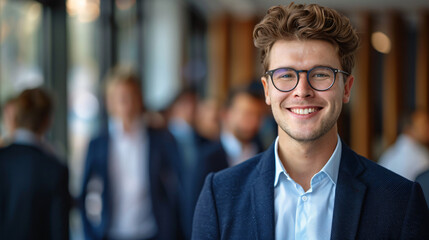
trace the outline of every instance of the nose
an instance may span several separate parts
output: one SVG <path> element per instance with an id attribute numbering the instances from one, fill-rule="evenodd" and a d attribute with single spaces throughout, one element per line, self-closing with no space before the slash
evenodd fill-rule
<path id="1" fill-rule="evenodd" d="M 309 84 L 307 80 L 307 72 L 302 72 L 300 73 L 299 74 L 299 80 L 298 84 L 294 90 L 293 91 L 294 96 L 297 97 L 302 98 L 306 98 L 314 96 L 314 90 Z"/>

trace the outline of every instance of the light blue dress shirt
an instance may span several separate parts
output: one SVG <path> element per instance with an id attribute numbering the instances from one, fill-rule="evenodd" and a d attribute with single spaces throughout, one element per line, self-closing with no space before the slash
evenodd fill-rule
<path id="1" fill-rule="evenodd" d="M 278 153 L 278 136 L 275 143 L 275 173 L 274 190 L 275 212 L 275 235 L 277 240 L 284 240 L 288 239 L 292 240 L 315 239 L 321 240 L 326 239 L 330 239 L 331 233 L 336 187 L 341 157 L 341 142 L 338 135 L 337 144 L 333 154 L 323 168 L 311 178 L 311 188 L 305 193 L 303 188 L 289 176 L 280 160 Z"/>

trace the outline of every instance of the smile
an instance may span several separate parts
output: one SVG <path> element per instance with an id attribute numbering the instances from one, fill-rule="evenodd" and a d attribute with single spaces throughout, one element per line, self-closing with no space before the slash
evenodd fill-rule
<path id="1" fill-rule="evenodd" d="M 318 111 L 318 108 L 290 108 L 290 111 L 296 114 L 301 115 L 307 115 L 312 113 Z"/>

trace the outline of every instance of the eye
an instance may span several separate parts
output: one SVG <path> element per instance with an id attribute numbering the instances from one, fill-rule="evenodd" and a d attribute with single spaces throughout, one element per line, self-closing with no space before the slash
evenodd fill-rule
<path id="1" fill-rule="evenodd" d="M 273 75 L 274 80 L 288 81 L 292 81 L 296 79 L 296 73 L 293 71 L 289 69 L 279 69 L 275 71 Z"/>
<path id="2" fill-rule="evenodd" d="M 331 77 L 327 74 L 323 73 L 317 73 L 315 74 L 311 77 L 320 78 L 324 78 Z"/>
<path id="3" fill-rule="evenodd" d="M 291 78 L 295 77 L 291 74 L 284 74 L 280 76 L 278 77 L 280 78 Z"/>
<path id="4" fill-rule="evenodd" d="M 329 69 L 322 68 L 318 68 L 311 71 L 309 76 L 311 80 L 319 81 L 332 79 L 333 77 L 333 72 Z"/>

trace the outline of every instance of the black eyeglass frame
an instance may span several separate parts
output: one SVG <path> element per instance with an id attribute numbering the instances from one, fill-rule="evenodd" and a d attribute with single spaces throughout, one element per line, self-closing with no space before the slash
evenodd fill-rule
<path id="1" fill-rule="evenodd" d="M 338 73 L 342 73 L 348 76 L 352 75 L 351 74 L 342 70 L 326 66 L 319 66 L 306 70 L 298 70 L 291 68 L 285 67 L 273 69 L 266 72 L 265 75 L 269 75 L 271 79 L 273 86 L 278 90 L 282 92 L 289 92 L 295 89 L 297 86 L 299 82 L 300 78 L 300 73 L 305 71 L 306 75 L 307 82 L 311 88 L 317 91 L 326 91 L 330 89 L 335 83 L 336 79 L 336 74 Z M 320 90 L 313 87 L 310 82 L 308 74 L 308 72 L 314 71 L 312 70 L 316 69 L 321 68 L 330 69 L 334 74 L 334 78 L 331 84 L 328 88 Z M 297 75 L 297 80 L 295 86 L 289 90 L 282 90 L 277 87 L 274 83 L 273 74 L 276 71 L 281 69 L 291 70 L 294 71 Z"/>

